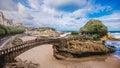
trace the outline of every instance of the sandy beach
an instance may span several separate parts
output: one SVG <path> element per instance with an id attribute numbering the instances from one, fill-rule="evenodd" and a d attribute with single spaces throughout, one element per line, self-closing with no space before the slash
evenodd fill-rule
<path id="1" fill-rule="evenodd" d="M 53 53 L 52 45 L 48 44 L 43 44 L 45 45 L 42 45 L 35 47 L 31 49 L 16 57 L 15 59 L 21 59 L 22 61 L 26 61 L 27 59 L 27 62 L 30 62 L 39 64 L 39 68 L 120 68 L 120 59 L 112 55 L 113 56 L 108 56 L 101 60 L 100 60 L 97 58 L 93 59 L 95 60 L 92 59 L 90 60 L 90 57 L 86 58 L 81 58 L 70 61 L 68 61 L 58 60 L 54 58 Z M 80 60 L 85 60 L 83 59 L 89 59 L 89 60 L 82 61 Z M 92 58 L 94 58 L 93 56 Z"/>

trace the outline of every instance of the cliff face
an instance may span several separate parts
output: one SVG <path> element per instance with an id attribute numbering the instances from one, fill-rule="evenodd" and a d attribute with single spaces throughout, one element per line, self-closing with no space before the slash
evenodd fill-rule
<path id="1" fill-rule="evenodd" d="M 62 57 L 68 57 L 71 58 L 69 57 L 76 58 L 83 57 L 97 55 L 102 55 L 113 52 L 114 50 L 108 48 L 104 45 L 100 43 L 91 41 L 87 40 L 89 41 L 84 41 L 74 40 L 70 40 L 66 42 L 66 43 L 58 45 L 54 45 L 53 47 L 54 51 L 54 55 L 55 57 L 61 59 L 65 59 Z"/>

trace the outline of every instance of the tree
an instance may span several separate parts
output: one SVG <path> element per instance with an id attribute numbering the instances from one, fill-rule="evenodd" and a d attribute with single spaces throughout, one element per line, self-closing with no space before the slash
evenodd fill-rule
<path id="1" fill-rule="evenodd" d="M 0 36 L 4 36 L 5 35 L 5 31 L 4 30 L 0 28 Z"/>

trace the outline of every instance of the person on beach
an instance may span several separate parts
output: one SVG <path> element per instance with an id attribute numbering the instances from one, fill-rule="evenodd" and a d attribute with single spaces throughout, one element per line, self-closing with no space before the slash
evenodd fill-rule
<path id="1" fill-rule="evenodd" d="M 35 41 L 39 41 L 40 39 L 40 37 L 38 35 L 35 39 Z"/>

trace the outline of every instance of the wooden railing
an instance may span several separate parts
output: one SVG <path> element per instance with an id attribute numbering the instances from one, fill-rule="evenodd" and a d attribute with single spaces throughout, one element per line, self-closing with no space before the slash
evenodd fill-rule
<path id="1" fill-rule="evenodd" d="M 53 44 L 59 40 L 55 39 L 42 39 L 40 40 L 34 40 L 26 41 L 21 44 L 13 46 L 14 47 L 5 48 L 1 50 L 0 51 L 0 67 L 1 67 L 6 63 L 8 63 L 13 62 L 15 57 L 28 50 L 39 45 L 44 44 L 51 44 L 55 45 Z"/>

